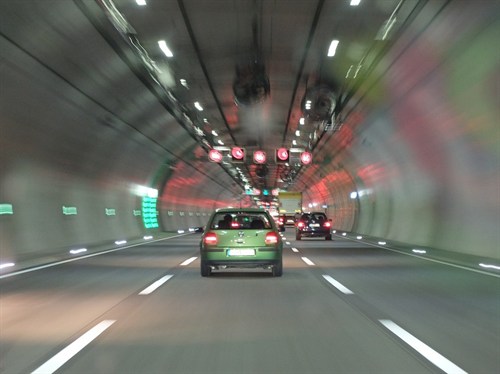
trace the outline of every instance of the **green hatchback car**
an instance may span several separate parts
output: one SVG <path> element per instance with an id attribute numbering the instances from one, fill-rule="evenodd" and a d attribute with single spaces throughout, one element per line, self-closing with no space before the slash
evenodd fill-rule
<path id="1" fill-rule="evenodd" d="M 273 218 L 266 211 L 256 208 L 226 208 L 215 211 L 209 219 L 200 243 L 201 275 L 205 277 L 210 275 L 213 270 L 229 268 L 263 268 L 272 270 L 272 275 L 278 277 L 282 275 L 282 257 L 283 243 Z"/>

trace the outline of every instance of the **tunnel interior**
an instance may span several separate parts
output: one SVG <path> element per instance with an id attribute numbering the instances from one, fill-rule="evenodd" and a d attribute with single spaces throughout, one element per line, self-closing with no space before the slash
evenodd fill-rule
<path id="1" fill-rule="evenodd" d="M 500 30 L 499 3 L 494 1 L 405 1 L 365 2 L 356 10 L 346 2 L 322 1 L 230 2 L 164 1 L 140 9 L 133 1 L 120 0 L 78 1 L 0 2 L 0 42 L 1 64 L 0 93 L 0 263 L 44 262 L 49 257 L 66 257 L 69 250 L 81 247 L 108 248 L 120 240 L 140 240 L 147 236 L 204 226 L 212 210 L 228 206 L 251 206 L 264 199 L 246 194 L 248 187 L 266 190 L 302 191 L 304 209 L 322 209 L 331 219 L 335 230 L 461 255 L 500 260 L 500 168 L 499 86 L 500 57 L 497 46 Z M 235 100 L 233 89 L 237 68 L 258 58 L 270 83 L 266 94 L 248 102 Z M 314 161 L 304 166 L 295 157 L 286 166 L 273 161 L 274 150 L 280 147 L 310 151 Z M 326 87 L 336 104 L 321 100 L 315 116 L 302 108 L 303 99 L 316 87 Z M 241 146 L 247 151 L 246 162 L 233 162 L 225 152 L 222 163 L 208 161 L 209 150 Z M 264 175 L 250 158 L 255 150 L 265 150 L 269 159 Z M 167 40 L 174 57 L 165 57 L 159 47 L 159 39 Z M 340 40 L 335 57 L 326 56 L 332 38 Z M 257 73 L 260 84 L 267 79 Z"/>

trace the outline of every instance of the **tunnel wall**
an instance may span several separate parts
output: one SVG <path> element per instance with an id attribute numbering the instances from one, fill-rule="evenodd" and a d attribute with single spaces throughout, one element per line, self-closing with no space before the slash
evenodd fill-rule
<path id="1" fill-rule="evenodd" d="M 0 263 L 30 259 L 56 258 L 67 255 L 70 249 L 94 246 L 113 247 L 115 241 L 203 225 L 213 208 L 213 190 L 218 191 L 220 204 L 230 204 L 224 199 L 233 199 L 234 194 L 223 190 L 233 182 L 227 175 L 206 179 L 205 165 L 194 163 L 194 152 L 198 149 L 198 158 L 206 156 L 195 140 L 190 137 L 75 7 L 74 2 L 60 2 L 53 4 L 59 8 L 46 12 L 42 3 L 25 2 L 2 11 L 0 44 L 1 62 L 0 109 Z M 142 197 L 139 186 L 155 189 L 160 193 L 158 207 L 159 228 L 145 228 L 142 217 Z M 180 182 L 187 175 L 193 183 L 164 189 L 166 181 Z M 198 196 L 205 204 L 186 206 L 188 195 Z M 190 160 L 177 166 L 180 158 Z M 29 38 L 35 32 L 40 38 Z"/>
<path id="2" fill-rule="evenodd" d="M 500 131 L 499 88 L 500 55 L 496 46 L 500 29 L 498 2 L 468 2 L 458 1 L 438 10 L 439 3 L 429 4 L 399 37 L 358 93 L 363 99 L 355 106 L 356 120 L 348 119 L 346 125 L 354 135 L 347 146 L 341 145 L 342 131 L 329 139 L 329 149 L 341 149 L 323 174 L 327 175 L 320 183 L 327 183 L 328 178 L 335 180 L 335 167 L 339 165 L 346 169 L 356 183 L 354 188 L 349 180 L 342 183 L 346 189 L 331 185 L 329 201 L 331 206 L 351 206 L 352 219 L 346 219 L 344 211 L 332 209 L 331 213 L 337 228 L 412 244 L 500 259 L 500 237 L 498 226 L 500 219 Z M 350 192 L 357 192 L 357 198 L 351 199 Z"/>

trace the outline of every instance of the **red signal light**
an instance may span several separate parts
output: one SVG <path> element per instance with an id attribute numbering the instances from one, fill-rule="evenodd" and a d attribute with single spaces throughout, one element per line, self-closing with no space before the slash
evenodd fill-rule
<path id="1" fill-rule="evenodd" d="M 236 162 L 243 162 L 245 158 L 246 152 L 245 154 L 245 149 L 240 147 L 233 147 L 231 150 L 231 156 L 233 161 Z"/>
<path id="2" fill-rule="evenodd" d="M 206 233 L 204 239 L 204 243 L 207 245 L 216 245 L 218 241 L 218 239 L 217 234 L 213 232 L 208 232 L 210 233 Z"/>
<path id="3" fill-rule="evenodd" d="M 279 243 L 278 242 L 278 234 L 275 232 L 268 232 L 266 235 L 265 240 L 265 242 L 267 245 L 271 245 Z"/>
<path id="4" fill-rule="evenodd" d="M 221 162 L 223 157 L 221 152 L 215 149 L 211 149 L 208 154 L 209 161 L 219 163 Z"/>
<path id="5" fill-rule="evenodd" d="M 312 154 L 309 152 L 302 152 L 300 155 L 300 159 L 302 164 L 305 165 L 307 165 L 311 163 L 312 161 Z"/>
<path id="6" fill-rule="evenodd" d="M 265 164 L 267 159 L 266 154 L 264 151 L 258 150 L 253 153 L 253 157 L 254 163 L 259 164 Z"/>
<path id="7" fill-rule="evenodd" d="M 289 161 L 289 153 L 288 149 L 284 148 L 280 148 L 276 150 L 276 162 L 280 163 L 285 163 Z"/>

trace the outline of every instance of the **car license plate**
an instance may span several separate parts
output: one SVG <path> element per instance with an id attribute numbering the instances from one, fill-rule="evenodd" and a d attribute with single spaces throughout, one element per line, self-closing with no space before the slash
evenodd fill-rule
<path id="1" fill-rule="evenodd" d="M 230 249 L 227 251 L 227 255 L 230 256 L 254 256 L 255 254 L 255 249 Z"/>
<path id="2" fill-rule="evenodd" d="M 320 227 L 320 224 L 316 223 L 312 223 L 314 224 L 310 224 L 310 227 Z"/>

